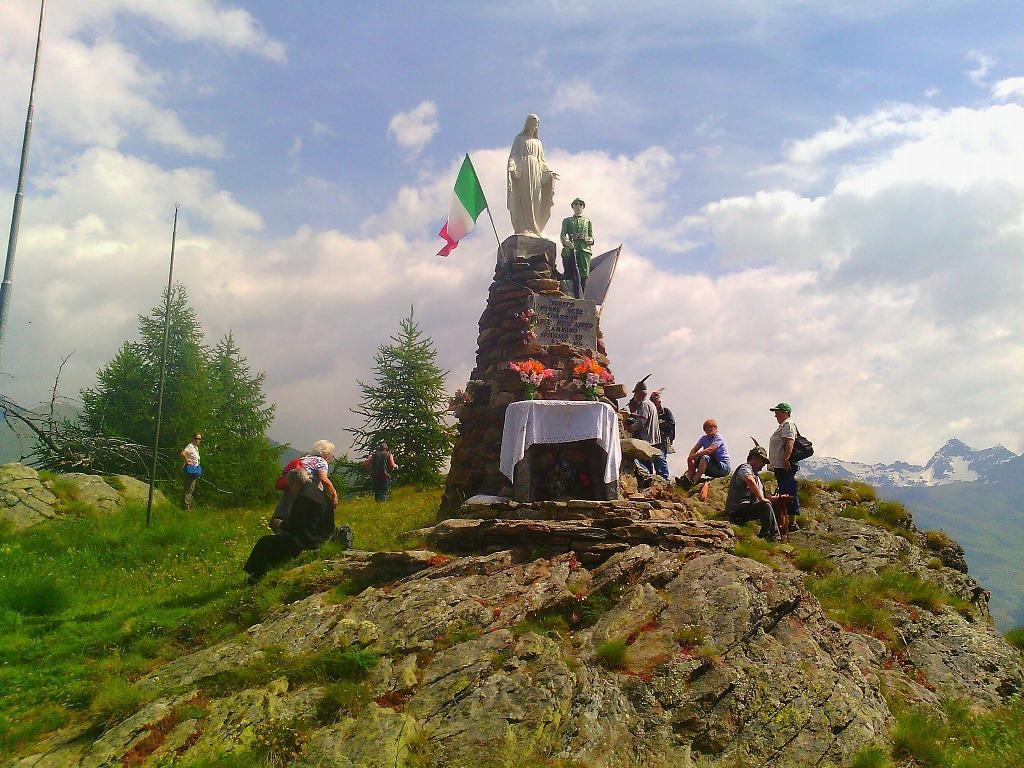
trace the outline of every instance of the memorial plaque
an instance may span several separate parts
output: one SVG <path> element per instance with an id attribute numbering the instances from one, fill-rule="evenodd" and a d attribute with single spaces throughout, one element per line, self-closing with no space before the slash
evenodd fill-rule
<path id="1" fill-rule="evenodd" d="M 534 307 L 536 318 L 533 329 L 537 335 L 537 343 L 542 345 L 567 344 L 580 348 L 597 350 L 597 311 L 595 302 L 560 296 L 536 295 L 534 299 Z"/>

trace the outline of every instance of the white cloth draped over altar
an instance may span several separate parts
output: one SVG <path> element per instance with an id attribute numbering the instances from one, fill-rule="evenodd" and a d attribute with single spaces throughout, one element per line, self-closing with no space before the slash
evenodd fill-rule
<path id="1" fill-rule="evenodd" d="M 564 443 L 595 439 L 607 455 L 603 483 L 616 483 L 621 457 L 618 414 L 608 403 L 591 401 L 528 400 L 511 403 L 506 409 L 500 456 L 500 470 L 510 481 L 514 479 L 515 466 L 526 454 L 531 445 Z"/>

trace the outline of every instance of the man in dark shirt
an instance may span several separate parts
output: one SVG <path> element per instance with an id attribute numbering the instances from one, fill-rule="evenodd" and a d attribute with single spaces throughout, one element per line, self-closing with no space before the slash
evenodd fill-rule
<path id="1" fill-rule="evenodd" d="M 777 497 L 766 496 L 759 474 L 769 463 L 768 453 L 764 447 L 757 446 L 748 453 L 746 462 L 738 466 L 731 478 L 728 490 L 725 511 L 731 522 L 742 523 L 757 519 L 761 525 L 759 536 L 770 541 L 782 541 L 772 503 Z"/>
<path id="2" fill-rule="evenodd" d="M 249 582 L 253 584 L 276 564 L 296 556 L 303 550 L 319 548 L 334 532 L 334 510 L 312 479 L 307 470 L 300 467 L 290 471 L 287 476 L 290 492 L 295 496 L 286 517 L 276 517 L 271 520 L 271 528 L 276 532 L 259 538 L 242 569 L 249 574 Z"/>

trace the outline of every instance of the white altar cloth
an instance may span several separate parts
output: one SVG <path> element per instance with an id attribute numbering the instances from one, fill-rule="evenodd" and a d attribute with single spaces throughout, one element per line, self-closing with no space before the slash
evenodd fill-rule
<path id="1" fill-rule="evenodd" d="M 528 400 L 510 403 L 506 409 L 500 456 L 500 470 L 509 480 L 513 480 L 515 466 L 525 455 L 531 445 L 561 443 L 595 439 L 607 453 L 603 483 L 617 482 L 621 457 L 618 414 L 608 403 L 595 401 Z"/>

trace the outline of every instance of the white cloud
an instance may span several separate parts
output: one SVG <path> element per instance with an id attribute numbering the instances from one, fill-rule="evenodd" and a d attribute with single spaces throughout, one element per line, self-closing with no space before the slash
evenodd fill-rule
<path id="1" fill-rule="evenodd" d="M 399 145 L 414 152 L 419 152 L 434 138 L 440 126 L 437 119 L 438 109 L 433 101 L 425 100 L 409 111 L 395 114 L 389 122 L 388 133 Z"/>
<path id="2" fill-rule="evenodd" d="M 970 80 L 977 85 L 982 86 L 986 85 L 986 78 L 994 66 L 998 62 L 995 58 L 982 51 L 975 50 L 968 53 L 967 59 L 975 65 L 973 69 L 964 72 Z"/>
<path id="3" fill-rule="evenodd" d="M 166 93 L 175 83 L 169 73 L 151 68 L 111 34 L 112 18 L 123 15 L 142 17 L 176 39 L 198 40 L 279 60 L 283 59 L 283 47 L 263 34 L 248 12 L 199 0 L 183 0 L 169 13 L 166 4 L 151 0 L 97 0 L 87 3 L 55 3 L 48 10 L 37 93 L 36 139 L 64 144 L 119 146 L 126 135 L 144 136 L 148 141 L 192 155 L 220 158 L 224 153 L 224 138 L 189 129 L 175 112 L 164 105 Z M 11 149 L 19 136 L 30 79 L 38 6 L 30 0 L 17 0 L 4 5 L 5 44 L 0 50 L 0 146 Z"/>
<path id="4" fill-rule="evenodd" d="M 172 8 L 163 0 L 92 0 L 81 2 L 67 1 L 53 4 L 46 21 L 49 27 L 70 34 L 82 28 L 104 27 L 110 18 L 120 14 L 140 16 L 155 24 L 171 36 L 179 40 L 208 42 L 229 49 L 247 52 L 278 62 L 286 61 L 286 50 L 283 43 L 266 34 L 257 20 L 246 10 L 211 0 L 175 0 Z"/>
<path id="5" fill-rule="evenodd" d="M 569 112 L 588 113 L 593 113 L 601 107 L 603 100 L 595 91 L 590 82 L 577 78 L 560 83 L 556 88 L 549 103 L 549 111 L 553 113 L 565 113 Z"/>
<path id="6" fill-rule="evenodd" d="M 287 155 L 290 159 L 295 160 L 301 152 L 303 147 L 303 140 L 301 136 L 295 135 L 288 150 Z"/>
<path id="7" fill-rule="evenodd" d="M 335 135 L 333 129 L 328 124 L 314 119 L 311 124 L 311 131 L 314 136 L 331 136 Z"/>
<path id="8" fill-rule="evenodd" d="M 1002 101 L 1014 100 L 1024 98 L 1024 77 L 1019 76 L 1001 80 L 995 83 L 991 88 L 992 98 Z"/>

